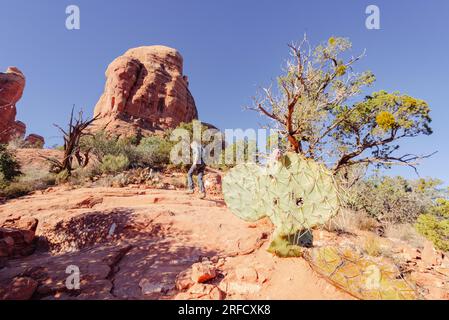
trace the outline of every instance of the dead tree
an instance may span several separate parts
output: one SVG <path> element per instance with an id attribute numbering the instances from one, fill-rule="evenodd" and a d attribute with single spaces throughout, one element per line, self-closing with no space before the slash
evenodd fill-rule
<path id="1" fill-rule="evenodd" d="M 76 159 L 80 167 L 85 167 L 89 162 L 89 158 L 90 148 L 84 152 L 81 152 L 80 143 L 82 137 L 90 134 L 85 131 L 87 127 L 95 121 L 97 117 L 87 121 L 83 119 L 83 112 L 80 111 L 77 119 L 74 119 L 74 108 L 72 108 L 68 129 L 67 131 L 58 125 L 54 124 L 63 134 L 64 144 L 64 155 L 62 161 L 55 158 L 43 157 L 51 163 L 52 167 L 51 171 L 57 173 L 64 171 L 66 171 L 69 176 L 73 170 L 73 161 Z"/>

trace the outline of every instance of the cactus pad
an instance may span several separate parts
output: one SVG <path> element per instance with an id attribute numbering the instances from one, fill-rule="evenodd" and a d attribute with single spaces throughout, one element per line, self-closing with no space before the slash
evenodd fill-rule
<path id="1" fill-rule="evenodd" d="M 235 167 L 223 178 L 222 187 L 225 201 L 229 209 L 237 216 L 245 221 L 254 222 L 266 216 L 266 212 L 261 199 L 262 195 L 259 186 L 260 180 L 263 175 L 263 168 L 253 163 L 246 163 L 244 164 L 240 164 Z"/>
<path id="2" fill-rule="evenodd" d="M 311 249 L 303 255 L 314 270 L 334 285 L 357 298 L 367 300 L 409 300 L 416 299 L 417 295 L 415 291 L 409 283 L 401 277 L 399 272 L 393 264 L 385 262 L 375 262 L 366 257 L 349 248 L 320 247 Z"/>
<path id="3" fill-rule="evenodd" d="M 340 202 L 335 182 L 331 173 L 323 166 L 312 160 L 303 158 L 297 154 L 291 153 L 287 153 L 278 163 L 268 170 L 267 175 L 261 180 L 261 193 L 264 194 L 263 199 L 268 215 L 277 228 L 277 233 L 283 235 L 290 235 L 325 223 L 338 212 L 340 206 Z"/>

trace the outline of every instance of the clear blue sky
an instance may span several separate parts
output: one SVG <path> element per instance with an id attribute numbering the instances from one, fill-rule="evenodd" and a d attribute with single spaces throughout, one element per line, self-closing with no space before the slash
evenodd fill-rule
<path id="1" fill-rule="evenodd" d="M 61 142 L 52 123 L 65 124 L 72 105 L 83 108 L 89 116 L 104 87 L 104 73 L 109 63 L 130 48 L 145 45 L 163 44 L 179 49 L 185 60 L 185 73 L 190 77 L 190 88 L 196 100 L 201 120 L 212 123 L 222 129 L 255 127 L 261 120 L 255 113 L 241 110 L 243 106 L 248 105 L 258 86 L 268 84 L 276 76 L 288 55 L 286 43 L 301 39 L 305 31 L 313 43 L 324 41 L 332 35 L 349 37 L 354 45 L 354 54 L 366 48 L 368 56 L 359 64 L 360 70 L 370 69 L 377 75 L 377 83 L 373 89 L 397 90 L 427 100 L 432 108 L 434 134 L 429 137 L 418 138 L 406 143 L 404 150 L 421 153 L 440 152 L 420 166 L 420 175 L 438 177 L 449 183 L 449 151 L 447 147 L 449 136 L 449 113 L 447 96 L 449 89 L 449 0 L 422 1 L 350 0 L 342 1 L 259 1 L 208 1 L 204 0 L 174 1 L 32 0 L 0 1 L 0 71 L 11 65 L 19 67 L 27 77 L 27 85 L 23 98 L 18 104 L 18 118 L 27 124 L 28 130 L 45 136 L 48 147 Z M 81 12 L 81 30 L 69 31 L 65 28 L 65 7 L 71 4 L 79 5 Z M 365 7 L 370 4 L 378 5 L 381 11 L 381 30 L 369 30 L 365 28 Z M 412 170 L 400 168 L 391 172 L 413 176 Z"/>

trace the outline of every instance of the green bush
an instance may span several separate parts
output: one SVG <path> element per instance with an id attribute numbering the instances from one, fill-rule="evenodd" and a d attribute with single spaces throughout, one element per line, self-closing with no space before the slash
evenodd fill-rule
<path id="1" fill-rule="evenodd" d="M 123 155 L 127 157 L 130 163 L 135 163 L 138 159 L 138 154 L 135 143 L 135 138 L 127 138 L 115 136 L 108 136 L 104 131 L 100 131 L 91 136 L 86 136 L 82 138 L 81 145 L 81 149 L 84 151 L 90 150 L 90 151 L 101 163 L 106 155 L 111 155 L 116 156 Z"/>
<path id="2" fill-rule="evenodd" d="M 441 250 L 445 251 L 449 251 L 449 200 L 443 199 L 438 199 L 436 205 L 430 208 L 428 212 L 419 216 L 415 225 L 418 232 L 434 243 L 435 247 Z"/>
<path id="3" fill-rule="evenodd" d="M 99 168 L 102 174 L 103 173 L 115 174 L 125 170 L 129 167 L 130 163 L 128 158 L 125 155 L 121 154 L 117 156 L 113 155 L 105 155 L 103 158 L 102 162 L 99 167 Z"/>
<path id="4" fill-rule="evenodd" d="M 8 199 L 12 199 L 20 197 L 27 195 L 33 191 L 34 191 L 32 184 L 28 183 L 14 182 L 12 182 L 0 190 L 0 196 L 5 198 Z"/>
<path id="5" fill-rule="evenodd" d="M 446 192 L 437 188 L 442 183 L 438 180 L 430 179 L 408 180 L 401 177 L 380 176 L 376 175 L 360 181 L 348 190 L 347 206 L 353 210 L 358 211 L 363 211 L 380 222 L 385 225 L 400 223 L 415 223 L 418 216 L 426 212 L 433 204 L 435 199 L 445 194 Z"/>
<path id="6" fill-rule="evenodd" d="M 172 147 L 172 143 L 165 139 L 161 137 L 157 136 L 151 136 L 149 137 L 143 138 L 137 148 L 138 156 L 138 165 L 141 166 L 160 167 L 168 165 L 170 161 L 170 152 Z"/>
<path id="7" fill-rule="evenodd" d="M 20 165 L 13 154 L 7 149 L 6 145 L 0 144 L 0 173 L 4 181 L 8 182 L 13 180 L 13 179 L 21 174 L 20 167 Z"/>
<path id="8" fill-rule="evenodd" d="M 6 185 L 3 185 L 0 191 L 0 197 L 3 197 L 7 199 L 11 199 L 16 198 L 27 195 L 32 192 L 39 190 L 43 190 L 51 186 L 55 185 L 55 176 L 52 174 L 50 174 L 35 176 L 33 172 L 29 174 L 26 174 L 20 177 L 20 179 L 11 182 Z"/>

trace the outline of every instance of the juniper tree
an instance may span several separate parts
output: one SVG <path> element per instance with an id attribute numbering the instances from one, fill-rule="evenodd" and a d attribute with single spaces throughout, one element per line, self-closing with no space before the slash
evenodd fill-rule
<path id="1" fill-rule="evenodd" d="M 271 128 L 279 129 L 288 141 L 289 149 L 306 157 L 323 162 L 332 167 L 335 173 L 342 172 L 355 165 L 364 165 L 375 164 L 379 166 L 390 166 L 394 164 L 404 164 L 414 167 L 417 161 L 425 156 L 408 154 L 398 155 L 399 139 L 431 134 L 430 121 L 430 108 L 424 100 L 396 92 L 379 91 L 366 96 L 360 102 L 354 102 L 376 79 L 371 71 L 355 72 L 354 65 L 365 55 L 364 51 L 359 56 L 350 56 L 351 43 L 347 38 L 332 37 L 325 43 L 312 48 L 306 36 L 298 45 L 289 45 L 291 57 L 282 73 L 277 79 L 277 87 L 262 88 L 261 96 L 254 98 L 254 105 L 250 108 L 269 118 Z"/>

